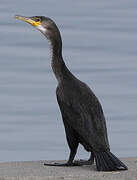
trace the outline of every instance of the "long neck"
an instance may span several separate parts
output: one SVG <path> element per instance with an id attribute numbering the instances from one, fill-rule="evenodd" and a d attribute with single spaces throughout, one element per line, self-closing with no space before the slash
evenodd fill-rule
<path id="1" fill-rule="evenodd" d="M 56 35 L 57 36 L 54 36 L 51 40 L 50 38 L 51 48 L 51 64 L 52 68 L 57 80 L 59 81 L 57 82 L 61 82 L 62 81 L 64 76 L 65 76 L 65 73 L 68 77 L 71 74 L 69 70 L 67 68 L 63 60 L 62 55 L 62 42 L 60 32 L 58 31 Z"/>

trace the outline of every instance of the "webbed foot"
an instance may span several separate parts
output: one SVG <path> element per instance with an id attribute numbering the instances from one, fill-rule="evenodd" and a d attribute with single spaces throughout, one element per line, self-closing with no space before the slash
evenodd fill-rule
<path id="1" fill-rule="evenodd" d="M 76 160 L 73 162 L 79 165 L 79 166 L 86 165 L 92 165 L 94 162 L 94 160 L 89 159 L 91 160 L 87 160 L 79 159 L 81 160 Z"/>
<path id="2" fill-rule="evenodd" d="M 71 162 L 67 162 L 65 163 L 52 163 L 54 164 L 50 163 L 51 164 L 47 163 L 44 163 L 45 166 L 67 166 L 65 167 L 70 166 L 82 166 L 80 164 L 76 162 L 73 162 L 69 163 Z"/>

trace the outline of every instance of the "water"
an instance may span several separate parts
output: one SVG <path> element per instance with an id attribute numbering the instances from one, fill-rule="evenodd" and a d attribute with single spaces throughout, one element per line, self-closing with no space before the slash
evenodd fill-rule
<path id="1" fill-rule="evenodd" d="M 64 59 L 67 65 L 76 76 L 88 84 L 99 98 L 103 107 L 107 121 L 109 138 L 112 152 L 119 156 L 123 157 L 136 156 L 137 145 L 136 141 L 137 137 L 137 59 L 137 10 L 137 1 L 131 0 L 127 0 L 109 1 L 105 0 L 97 1 L 90 0 L 85 1 L 81 0 L 77 1 L 61 1 L 49 0 L 44 1 L 28 0 L 20 1 L 14 0 L 10 1 L 6 0 L 1 0 L 0 5 L 0 88 L 0 161 L 34 160 L 45 159 L 67 159 L 69 150 L 66 143 L 64 130 L 58 105 L 56 100 L 55 91 L 57 83 L 50 66 L 50 56 L 48 43 L 40 33 L 29 25 L 23 22 L 15 20 L 12 16 L 19 14 L 28 16 L 37 15 L 45 15 L 53 18 L 59 27 L 63 38 L 63 53 Z M 77 158 L 82 157 L 87 158 L 88 154 L 80 146 Z"/>

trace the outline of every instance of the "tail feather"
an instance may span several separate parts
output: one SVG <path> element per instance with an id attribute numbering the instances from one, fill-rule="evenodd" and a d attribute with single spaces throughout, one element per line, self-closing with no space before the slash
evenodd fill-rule
<path id="1" fill-rule="evenodd" d="M 107 152 L 102 152 L 104 159 L 108 162 L 110 163 L 107 163 L 109 168 L 109 169 L 113 169 L 114 171 L 117 170 L 117 169 L 114 163 L 113 164 L 113 160 L 112 162 L 108 156 L 109 155 L 105 153 Z"/>
<path id="2" fill-rule="evenodd" d="M 103 165 L 104 169 L 108 170 L 108 166 L 104 158 L 103 157 L 102 153 L 103 152 L 99 153 L 98 152 L 99 162 L 102 162 L 102 167 Z"/>
<path id="3" fill-rule="evenodd" d="M 128 169 L 126 165 L 118 159 L 115 155 L 110 152 L 95 152 L 95 156 L 96 166 L 98 171 L 115 171 L 122 170 L 126 170 Z"/>
<path id="4" fill-rule="evenodd" d="M 97 171 L 98 170 L 100 169 L 100 166 L 99 163 L 100 165 L 99 160 L 100 162 L 98 155 L 98 153 L 95 153 L 95 158 Z"/>
<path id="5" fill-rule="evenodd" d="M 104 160 L 103 161 L 103 164 L 106 170 L 106 171 L 110 171 L 109 170 L 111 166 L 113 166 L 113 165 L 112 163 L 110 167 L 110 165 L 111 164 L 108 164 L 106 160 L 107 158 L 102 151 L 100 154 L 100 159 Z"/>

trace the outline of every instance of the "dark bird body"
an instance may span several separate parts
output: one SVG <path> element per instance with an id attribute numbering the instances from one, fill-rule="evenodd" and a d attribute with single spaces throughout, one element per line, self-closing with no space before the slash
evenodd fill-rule
<path id="1" fill-rule="evenodd" d="M 75 152 L 77 148 L 78 142 L 82 144 L 86 150 L 91 152 L 93 149 L 97 151 L 104 151 L 109 150 L 109 145 L 108 141 L 107 134 L 105 119 L 103 113 L 102 108 L 98 100 L 89 87 L 84 83 L 80 81 L 72 76 L 68 77 L 70 78 L 64 78 L 64 81 L 59 84 L 56 91 L 58 103 L 60 107 L 64 124 L 66 132 L 68 143 L 71 148 Z M 69 142 L 70 138 L 72 142 Z M 72 146 L 75 144 L 75 148 Z"/>
<path id="2" fill-rule="evenodd" d="M 30 18 L 20 16 L 16 16 L 17 19 L 23 20 L 31 24 L 41 31 L 44 35 L 49 41 L 51 46 L 52 61 L 51 62 L 52 68 L 57 80 L 58 80 L 58 85 L 56 91 L 57 99 L 61 112 L 66 134 L 66 138 L 70 149 L 70 153 L 69 160 L 64 164 L 46 164 L 44 165 L 59 166 L 64 166 L 83 165 L 92 164 L 95 158 L 97 170 L 102 171 L 126 170 L 127 168 L 121 161 L 110 152 L 110 148 L 108 140 L 107 132 L 106 123 L 103 111 L 100 103 L 97 98 L 92 91 L 86 84 L 79 80 L 70 72 L 66 66 L 62 57 L 62 42 L 60 33 L 55 23 L 49 18 L 41 16 L 30 17 Z M 91 152 L 90 160 L 86 161 L 74 161 L 74 159 L 79 143 L 83 145 L 86 151 Z"/>

